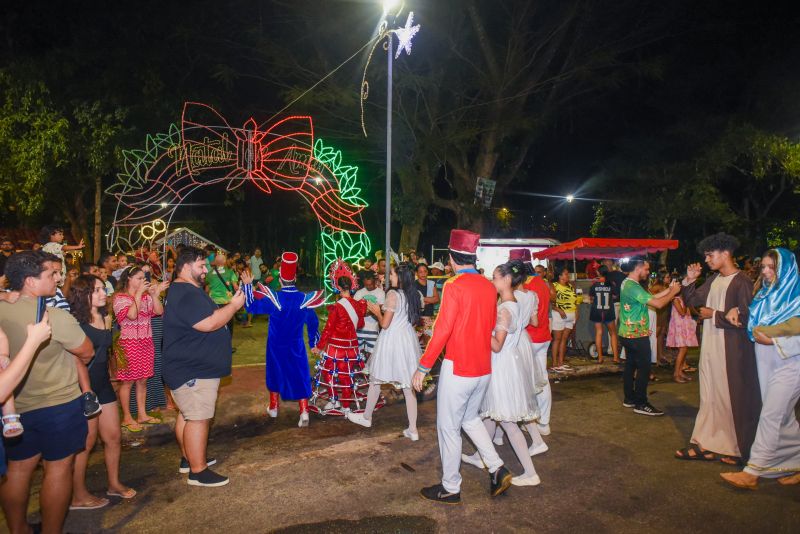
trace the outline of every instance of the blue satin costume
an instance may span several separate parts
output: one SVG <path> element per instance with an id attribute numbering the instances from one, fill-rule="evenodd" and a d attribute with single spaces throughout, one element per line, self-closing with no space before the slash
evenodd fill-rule
<path id="1" fill-rule="evenodd" d="M 278 293 L 259 283 L 255 289 L 250 284 L 243 287 L 246 297 L 246 308 L 248 313 L 270 315 L 266 350 L 266 388 L 273 393 L 278 393 L 283 400 L 298 400 L 311 398 L 311 380 L 307 353 L 303 337 L 303 327 L 306 327 L 309 340 L 309 348 L 315 346 L 319 337 L 317 316 L 313 308 L 324 304 L 324 295 L 322 291 L 307 293 L 300 292 L 292 285 L 283 287 Z"/>

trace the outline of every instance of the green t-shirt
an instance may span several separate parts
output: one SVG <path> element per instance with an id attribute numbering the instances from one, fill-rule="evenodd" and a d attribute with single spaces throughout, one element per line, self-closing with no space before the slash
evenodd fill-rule
<path id="1" fill-rule="evenodd" d="M 649 316 L 647 303 L 654 297 L 648 292 L 638 283 L 627 277 L 622 283 L 620 299 L 619 326 L 619 336 L 626 338 L 640 338 L 649 336 Z"/>
<path id="2" fill-rule="evenodd" d="M 280 271 L 277 269 L 273 269 L 269 272 L 274 279 L 267 285 L 274 291 L 281 291 L 280 275 Z"/>
<path id="3" fill-rule="evenodd" d="M 234 283 L 239 279 L 236 273 L 223 267 L 218 267 L 216 272 L 213 266 L 209 269 L 206 279 L 209 286 L 209 295 L 215 304 L 226 304 L 230 301 L 234 291 Z M 218 270 L 219 276 L 217 274 Z"/>

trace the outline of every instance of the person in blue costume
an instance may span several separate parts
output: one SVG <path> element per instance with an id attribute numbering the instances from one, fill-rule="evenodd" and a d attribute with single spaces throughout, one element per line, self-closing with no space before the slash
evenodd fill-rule
<path id="1" fill-rule="evenodd" d="M 280 399 L 298 401 L 300 410 L 299 427 L 307 427 L 309 423 L 308 406 L 308 399 L 311 395 L 311 380 L 306 349 L 303 337 L 303 326 L 307 331 L 310 347 L 314 346 L 318 339 L 318 319 L 313 309 L 324 304 L 324 292 L 320 290 L 308 293 L 299 292 L 295 286 L 298 256 L 295 252 L 284 252 L 281 258 L 280 273 L 281 290 L 276 292 L 260 283 L 254 288 L 250 285 L 244 285 L 247 312 L 253 314 L 270 314 L 266 351 L 266 386 L 270 393 L 268 413 L 273 418 L 277 417 Z"/>

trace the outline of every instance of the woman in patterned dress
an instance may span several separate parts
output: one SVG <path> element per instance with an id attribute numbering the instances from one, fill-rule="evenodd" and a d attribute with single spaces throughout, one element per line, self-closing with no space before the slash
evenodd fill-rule
<path id="1" fill-rule="evenodd" d="M 161 421 L 149 416 L 146 411 L 146 387 L 147 379 L 154 374 L 154 345 L 150 320 L 153 315 L 162 315 L 163 307 L 157 296 L 167 288 L 170 283 L 151 284 L 146 280 L 144 271 L 136 265 L 122 272 L 113 300 L 114 315 L 120 327 L 120 335 L 117 350 L 123 350 L 126 364 L 123 368 L 118 368 L 116 377 L 121 383 L 118 393 L 123 415 L 122 426 L 130 431 L 137 432 L 142 430 L 141 424 L 157 424 Z M 133 418 L 130 408 L 131 390 L 134 382 L 136 386 L 137 419 Z"/>
<path id="2" fill-rule="evenodd" d="M 339 294 L 339 298 L 335 304 L 329 307 L 328 319 L 318 342 L 311 352 L 320 356 L 317 366 L 317 372 L 313 380 L 313 390 L 309 409 L 318 413 L 343 416 L 347 410 L 362 413 L 365 407 L 366 393 L 359 390 L 367 387 L 367 382 L 364 376 L 364 360 L 358 349 L 356 330 L 363 327 L 363 319 L 367 309 L 367 300 L 355 301 L 351 296 L 351 291 L 356 285 L 355 278 L 344 263 L 339 260 L 335 266 L 337 272 L 342 271 L 348 273 L 341 276 L 334 274 L 331 277 L 335 287 Z M 321 409 L 318 405 L 321 401 L 327 401 Z"/>

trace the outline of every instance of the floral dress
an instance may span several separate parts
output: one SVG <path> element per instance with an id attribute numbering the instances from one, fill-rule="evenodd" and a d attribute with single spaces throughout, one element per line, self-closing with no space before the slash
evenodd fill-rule
<path id="1" fill-rule="evenodd" d="M 124 368 L 118 368 L 116 376 L 117 380 L 126 381 L 133 381 L 153 376 L 155 351 L 151 325 L 151 318 L 154 314 L 154 310 L 152 297 L 146 293 L 142 295 L 137 317 L 132 320 L 127 317 L 128 310 L 135 302 L 133 296 L 120 292 L 114 294 L 113 303 L 113 311 L 120 328 L 119 346 L 115 347 L 115 351 L 121 349 L 124 353 L 123 357 L 127 364 Z"/>

